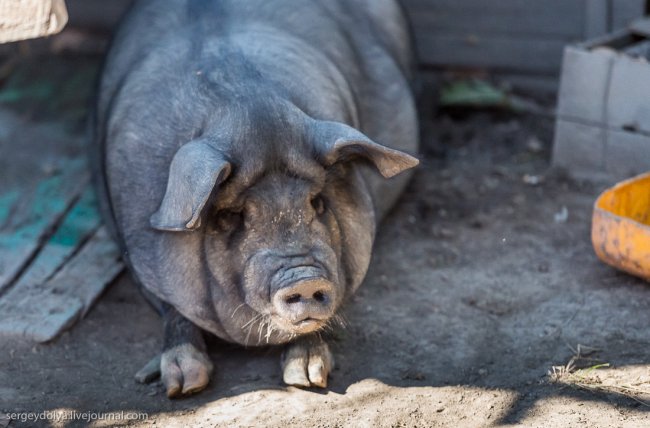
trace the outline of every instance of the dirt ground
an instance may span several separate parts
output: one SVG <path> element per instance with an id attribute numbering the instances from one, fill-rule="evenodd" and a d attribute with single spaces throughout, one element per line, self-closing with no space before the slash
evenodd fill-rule
<path id="1" fill-rule="evenodd" d="M 303 390 L 282 385 L 278 349 L 245 350 L 215 341 L 210 347 L 217 374 L 208 389 L 197 396 L 169 401 L 161 384 L 139 385 L 132 376 L 161 348 L 161 322 L 125 274 L 105 294 L 83 322 L 51 344 L 35 345 L 0 339 L 0 411 L 8 412 L 77 411 L 119 416 L 126 412 L 146 412 L 146 420 L 97 420 L 90 426 L 235 427 L 470 427 L 502 426 L 541 427 L 650 427 L 646 390 L 650 389 L 650 285 L 600 264 L 592 251 L 589 237 L 591 210 L 595 198 L 608 182 L 578 182 L 548 171 L 553 122 L 549 117 L 478 111 L 462 113 L 439 112 L 421 149 L 423 161 L 402 200 L 380 228 L 371 269 L 358 295 L 343 310 L 349 326 L 333 334 L 336 365 L 327 390 Z M 20 424 L 16 419 L 9 426 L 87 426 L 89 422 L 68 420 Z M 556 369 L 556 376 L 548 376 L 553 366 L 564 366 L 579 350 L 582 357 L 577 363 L 586 371 Z M 68 127 L 71 134 L 78 135 L 81 127 Z M 609 367 L 593 368 L 597 363 L 609 363 Z"/>

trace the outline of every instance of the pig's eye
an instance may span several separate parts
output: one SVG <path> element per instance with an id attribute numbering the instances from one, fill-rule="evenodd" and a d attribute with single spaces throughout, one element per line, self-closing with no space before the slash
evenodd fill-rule
<path id="1" fill-rule="evenodd" d="M 235 229 L 242 223 L 243 219 L 243 214 L 241 211 L 227 210 L 221 210 L 216 213 L 215 219 L 216 227 L 221 230 L 225 231 L 229 231 Z"/>
<path id="2" fill-rule="evenodd" d="M 318 215 L 322 215 L 325 211 L 325 202 L 322 196 L 318 195 L 311 200 L 311 204 L 315 211 Z"/>

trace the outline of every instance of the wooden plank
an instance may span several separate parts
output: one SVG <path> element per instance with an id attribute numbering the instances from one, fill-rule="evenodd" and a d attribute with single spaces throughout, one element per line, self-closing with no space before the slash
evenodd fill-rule
<path id="1" fill-rule="evenodd" d="M 17 281 L 13 288 L 42 284 L 60 269 L 63 265 L 92 234 L 99 228 L 101 220 L 96 208 L 96 203 L 94 193 L 90 185 L 67 214 L 52 236 L 46 242 L 36 257 Z"/>
<path id="2" fill-rule="evenodd" d="M 112 239 L 104 226 L 101 226 L 73 259 L 45 285 L 48 289 L 63 296 L 74 296 L 80 299 L 83 305 L 82 317 L 87 313 L 105 288 L 124 270 L 120 249 Z"/>
<path id="3" fill-rule="evenodd" d="M 84 169 L 84 164 L 80 159 L 69 162 L 65 171 L 40 182 L 32 189 L 26 192 L 11 206 L 2 209 L 10 215 L 4 220 L 4 225 L 0 233 L 0 293 L 4 292 L 25 268 L 36 253 L 48 235 L 77 198 L 89 180 Z M 17 192 L 22 193 L 20 189 L 5 191 L 4 195 L 11 195 Z M 4 196 L 10 200 L 13 196 Z"/>
<path id="4" fill-rule="evenodd" d="M 556 74 L 560 67 L 565 42 L 560 40 L 514 38 L 506 37 L 477 38 L 446 35 L 436 35 L 417 33 L 416 40 L 421 62 L 427 65 L 437 67 L 456 66 L 454 67 L 485 68 L 506 71 L 512 71 L 533 72 L 543 74 Z"/>
<path id="5" fill-rule="evenodd" d="M 12 190 L 0 195 L 0 231 L 2 228 L 9 219 L 12 212 L 16 206 L 21 194 L 18 190 Z"/>
<path id="6" fill-rule="evenodd" d="M 635 19 L 645 15 L 646 7 L 646 0 L 611 0 L 611 14 L 612 12 L 610 31 L 625 28 Z"/>
<path id="7" fill-rule="evenodd" d="M 442 34 L 455 35 L 468 33 L 483 36 L 490 35 L 535 37 L 539 38 L 550 37 L 572 41 L 583 38 L 584 4 L 584 0 L 549 0 L 542 2 L 532 2 L 528 0 L 427 0 L 408 0 L 405 5 L 418 32 L 434 32 Z"/>
<path id="8" fill-rule="evenodd" d="M 111 30 L 117 24 L 124 13 L 133 2 L 133 0 L 66 0 L 69 16 L 69 26 L 106 30 Z"/>
<path id="9" fill-rule="evenodd" d="M 0 325 L 0 337 L 19 337 L 42 342 L 52 340 L 84 316 L 102 292 L 123 270 L 119 249 L 109 236 L 104 227 L 101 227 L 70 261 L 47 282 L 40 285 L 27 285 L 19 289 L 14 287 L 5 295 L 0 298 L 0 311 L 3 315 Z"/>
<path id="10" fill-rule="evenodd" d="M 610 19 L 610 7 L 609 0 L 585 0 L 585 11 L 584 28 L 583 32 L 586 39 L 591 38 L 605 34 L 609 31 Z"/>
<path id="11" fill-rule="evenodd" d="M 418 11 L 423 11 L 430 10 L 444 12 L 450 11 L 451 13 L 468 15 L 475 14 L 488 14 L 501 15 L 514 13 L 517 14 L 552 14 L 556 13 L 565 14 L 575 13 L 583 8 L 583 4 L 584 0 L 548 0 L 541 2 L 526 0 L 492 0 L 488 1 L 482 0 L 402 0 L 407 10 Z M 555 9 L 555 12 L 549 12 L 548 9 Z"/>

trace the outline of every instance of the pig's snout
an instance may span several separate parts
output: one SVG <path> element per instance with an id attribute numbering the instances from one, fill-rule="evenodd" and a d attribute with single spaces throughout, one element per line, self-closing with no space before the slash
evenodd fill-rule
<path id="1" fill-rule="evenodd" d="M 316 254 L 280 254 L 268 251 L 261 251 L 250 259 L 244 277 L 246 281 L 246 302 L 259 313 L 269 315 L 273 326 L 280 331 L 294 335 L 310 333 L 323 328 L 334 315 L 343 296 L 344 289 L 339 285 L 337 272 L 331 267 L 335 264 L 325 251 L 312 251 Z"/>
<path id="2" fill-rule="evenodd" d="M 271 300 L 276 313 L 294 332 L 304 333 L 318 329 L 333 315 L 333 311 L 335 299 L 335 289 L 332 283 L 325 278 L 312 276 L 298 279 L 274 290 Z"/>

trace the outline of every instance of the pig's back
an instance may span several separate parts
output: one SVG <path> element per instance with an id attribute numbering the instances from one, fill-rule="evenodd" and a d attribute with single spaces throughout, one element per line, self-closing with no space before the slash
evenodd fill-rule
<path id="1" fill-rule="evenodd" d="M 410 87 L 412 72 L 412 54 L 408 28 L 400 6 L 393 0 L 273 0 L 139 0 L 119 30 L 108 58 L 100 89 L 97 117 L 98 139 L 114 168 L 109 178 L 112 198 L 125 198 L 116 205 L 129 207 L 117 221 L 124 227 L 128 223 L 133 231 L 147 226 L 145 214 L 155 210 L 163 192 L 169 163 L 182 138 L 191 138 L 193 128 L 206 120 L 200 116 L 214 107 L 197 101 L 203 95 L 185 75 L 190 64 L 214 45 L 239 45 L 252 62 L 259 61 L 261 70 L 269 70 L 268 64 L 285 61 L 270 78 L 299 83 L 287 85 L 302 109 L 317 119 L 345 121 L 381 144 L 409 152 L 417 151 L 417 122 Z M 408 173 L 387 182 L 374 173 L 367 173 L 367 178 L 381 217 L 392 204 L 406 183 Z M 356 106 L 354 114 L 337 117 L 342 100 L 349 100 Z M 319 61 L 325 61 L 337 75 L 323 78 Z M 271 51 L 270 33 L 277 33 L 276 53 Z M 336 94 L 328 105 L 319 94 Z M 133 158 L 130 153 L 146 154 L 146 158 Z M 136 195 L 133 189 L 141 189 L 146 185 L 143 195 Z M 147 99 L 160 100 L 153 106 Z M 132 198 L 137 202 L 137 211 L 131 203 Z M 225 67 L 231 58 L 222 58 Z M 198 114 L 189 110 L 196 106 Z M 160 177 L 154 183 L 150 177 Z"/>

